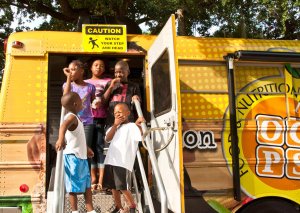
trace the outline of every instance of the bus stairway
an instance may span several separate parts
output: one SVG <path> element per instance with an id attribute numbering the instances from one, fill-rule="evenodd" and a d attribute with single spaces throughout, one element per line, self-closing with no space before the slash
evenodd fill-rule
<path id="1" fill-rule="evenodd" d="M 115 206 L 113 198 L 111 194 L 100 193 L 96 193 L 92 195 L 93 199 L 93 204 L 94 210 L 98 213 L 108 213 L 112 212 L 115 208 Z M 84 195 L 78 195 L 78 211 L 81 212 L 88 212 L 86 211 Z M 67 213 L 72 213 L 68 195 L 67 193 L 65 196 L 64 212 Z M 122 206 L 126 206 L 126 203 L 123 195 L 121 195 L 122 205 Z M 135 202 L 137 202 L 137 198 L 136 200 L 137 195 L 133 189 L 133 193 L 132 193 L 135 200 Z M 138 212 L 140 213 L 143 212 L 139 210 Z"/>
<path id="2" fill-rule="evenodd" d="M 111 193 L 107 193 L 107 191 L 102 191 L 104 192 L 93 193 L 92 197 L 93 199 L 93 206 L 96 212 L 99 213 L 109 213 L 113 211 L 115 207 L 113 197 Z M 147 205 L 143 205 L 142 202 L 142 195 L 139 191 L 138 189 L 136 192 L 135 188 L 139 188 L 135 175 L 135 172 L 132 173 L 133 176 L 132 181 L 133 179 L 133 183 L 131 191 L 136 204 L 137 204 L 137 209 L 139 213 L 143 213 L 145 208 L 146 209 L 147 209 Z M 54 195 L 53 191 L 54 185 L 55 167 L 52 168 L 52 169 L 50 181 L 49 185 L 49 189 L 47 195 L 47 213 L 54 213 L 53 206 L 52 208 Z M 78 198 L 78 210 L 80 213 L 83 212 L 87 212 L 85 202 L 84 196 L 85 195 L 81 194 L 77 196 Z M 71 213 L 71 207 L 70 205 L 68 193 L 64 193 L 64 201 L 63 206 L 64 204 L 63 211 L 65 213 Z M 123 195 L 121 195 L 122 205 L 122 206 L 126 206 L 125 200 Z"/>

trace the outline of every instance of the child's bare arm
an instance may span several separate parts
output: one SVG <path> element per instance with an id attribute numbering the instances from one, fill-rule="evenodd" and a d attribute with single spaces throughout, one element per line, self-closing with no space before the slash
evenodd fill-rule
<path id="1" fill-rule="evenodd" d="M 64 68 L 63 71 L 67 78 L 65 86 L 63 92 L 63 94 L 66 94 L 70 92 L 71 90 L 71 78 L 70 69 L 68 68 Z"/>
<path id="2" fill-rule="evenodd" d="M 59 135 L 58 139 L 56 143 L 56 149 L 57 151 L 65 148 L 65 134 L 68 128 L 69 129 L 74 123 L 75 125 L 75 121 L 77 121 L 76 117 L 74 115 L 70 115 L 61 125 L 59 129 Z"/>
<path id="3" fill-rule="evenodd" d="M 115 118 L 114 123 L 110 130 L 106 135 L 105 140 L 106 142 L 110 142 L 113 138 L 117 129 L 118 126 L 124 122 L 124 118 L 120 118 L 122 117 L 118 118 Z"/>
<path id="4" fill-rule="evenodd" d="M 106 135 L 105 140 L 106 142 L 110 142 L 113 138 L 117 129 L 117 125 L 114 124 L 111 128 L 110 130 Z"/>
<path id="5" fill-rule="evenodd" d="M 116 78 L 112 80 L 111 79 L 110 85 L 103 95 L 102 96 L 101 98 L 103 103 L 104 103 L 104 104 L 108 102 L 109 99 L 111 94 L 114 90 L 114 89 L 116 86 L 116 85 L 120 83 L 120 78 Z"/>

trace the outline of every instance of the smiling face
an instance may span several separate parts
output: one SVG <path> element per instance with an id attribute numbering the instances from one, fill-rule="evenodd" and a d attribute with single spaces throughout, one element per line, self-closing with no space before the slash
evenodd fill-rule
<path id="1" fill-rule="evenodd" d="M 100 60 L 96 60 L 92 63 L 91 68 L 91 70 L 93 77 L 100 78 L 103 73 L 104 73 L 105 69 L 105 65 L 103 61 L 99 59 Z"/>

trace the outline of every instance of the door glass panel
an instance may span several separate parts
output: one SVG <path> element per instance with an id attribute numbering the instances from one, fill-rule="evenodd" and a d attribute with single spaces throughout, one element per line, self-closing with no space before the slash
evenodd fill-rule
<path id="1" fill-rule="evenodd" d="M 170 111 L 172 102 L 171 99 L 171 92 L 170 75 L 169 58 L 169 54 L 167 50 L 165 50 L 163 54 L 161 56 L 155 63 L 152 68 L 152 75 L 154 106 L 154 116 L 156 117 Z"/>

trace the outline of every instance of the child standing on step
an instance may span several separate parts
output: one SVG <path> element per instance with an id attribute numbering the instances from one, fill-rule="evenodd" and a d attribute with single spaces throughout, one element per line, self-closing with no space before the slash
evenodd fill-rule
<path id="1" fill-rule="evenodd" d="M 105 65 L 104 61 L 98 58 L 92 58 L 90 65 L 90 69 L 92 73 L 92 77 L 84 81 L 94 85 L 96 89 L 95 98 L 92 104 L 92 111 L 94 119 L 94 123 L 95 127 L 94 132 L 94 139 L 95 143 L 93 149 L 95 153 L 95 156 L 92 161 L 91 168 L 92 187 L 92 192 L 97 192 L 102 190 L 103 177 L 104 171 L 104 161 L 105 157 L 104 152 L 104 136 L 105 132 L 104 131 L 105 123 L 107 115 L 107 106 L 101 103 L 101 96 L 107 83 L 112 79 L 105 76 Z M 97 177 L 97 172 L 99 176 Z"/>
<path id="2" fill-rule="evenodd" d="M 77 93 L 73 92 L 70 92 L 63 95 L 61 99 L 61 104 L 69 112 L 64 116 L 64 120 L 60 127 L 59 131 L 59 135 L 58 139 L 56 143 L 56 149 L 59 150 L 63 149 L 65 173 L 65 186 L 66 190 L 69 194 L 69 199 L 72 210 L 72 213 L 78 213 L 77 198 L 77 194 L 84 193 L 86 208 L 88 213 L 97 213 L 93 208 L 92 200 L 91 183 L 89 168 L 88 164 L 87 157 L 93 157 L 93 151 L 87 146 L 85 137 L 83 124 L 77 116 L 77 113 L 83 108 L 81 99 Z"/>
<path id="3" fill-rule="evenodd" d="M 108 188 L 112 190 L 112 192 L 116 207 L 113 213 L 118 212 L 125 212 L 122 206 L 121 202 L 121 198 L 120 191 L 124 195 L 126 200 L 129 205 L 129 213 L 135 213 L 136 209 L 136 205 L 130 190 L 128 189 L 131 184 L 131 180 L 130 179 L 134 164 L 138 147 L 139 141 L 141 141 L 141 133 L 140 124 L 145 121 L 143 117 L 138 118 L 135 123 L 129 121 L 130 111 L 128 105 L 125 103 L 118 103 L 114 109 L 114 113 L 115 119 L 113 125 L 107 130 L 105 139 L 110 145 L 104 162 L 105 166 L 105 170 L 104 185 Z"/>

